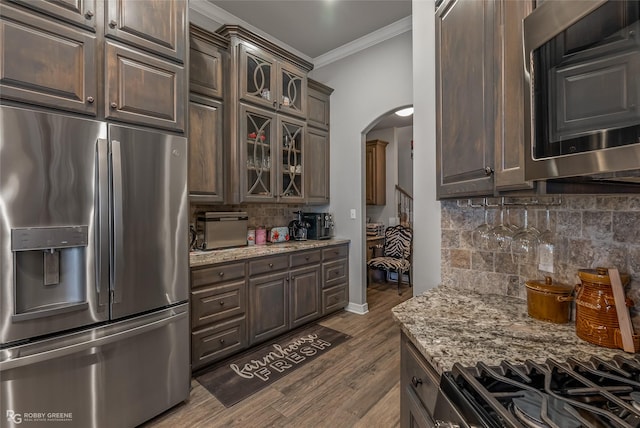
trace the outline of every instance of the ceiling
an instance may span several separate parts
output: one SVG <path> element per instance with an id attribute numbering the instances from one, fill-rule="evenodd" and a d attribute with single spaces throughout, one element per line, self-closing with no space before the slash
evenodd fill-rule
<path id="1" fill-rule="evenodd" d="M 406 27 L 406 23 L 398 23 L 411 19 L 411 0 L 207 0 L 233 17 L 226 16 L 227 22 L 243 24 L 243 22 L 229 22 L 234 17 L 249 24 L 310 58 L 316 65 L 320 56 L 339 58 L 341 50 L 353 52 L 345 47 L 356 40 L 368 37 L 377 42 L 394 35 L 392 26 Z M 379 121 L 372 130 L 409 126 L 413 125 L 413 116 L 405 117 L 390 114 Z M 371 46 L 363 42 L 362 47 Z M 377 37 L 371 35 L 377 32 Z"/>
<path id="2" fill-rule="evenodd" d="M 315 58 L 398 21 L 411 15 L 411 0 L 209 0 L 209 2 L 276 38 L 311 58 Z"/>

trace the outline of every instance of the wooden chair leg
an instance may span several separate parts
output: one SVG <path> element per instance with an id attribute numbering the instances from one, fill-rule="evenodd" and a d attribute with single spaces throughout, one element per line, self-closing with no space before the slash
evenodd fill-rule
<path id="1" fill-rule="evenodd" d="M 368 265 L 367 264 L 366 273 L 366 285 L 367 289 L 369 287 L 370 279 L 370 269 Z"/>
<path id="2" fill-rule="evenodd" d="M 398 275 L 397 284 L 398 290 L 398 294 L 401 295 L 401 288 L 400 288 L 402 281 L 402 277 L 403 273 L 400 269 L 397 273 Z"/>

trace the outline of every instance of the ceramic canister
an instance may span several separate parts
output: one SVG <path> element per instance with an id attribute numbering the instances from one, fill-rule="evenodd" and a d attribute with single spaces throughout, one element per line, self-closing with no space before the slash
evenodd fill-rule
<path id="1" fill-rule="evenodd" d="M 528 314 L 532 317 L 540 320 L 558 323 L 567 323 L 570 319 L 571 306 L 573 287 L 559 283 L 554 283 L 551 277 L 547 276 L 543 281 L 535 280 L 526 281 L 527 293 L 527 302 Z"/>
<path id="2" fill-rule="evenodd" d="M 247 244 L 250 245 L 255 245 L 256 233 L 255 229 L 248 229 L 247 234 Z"/>
<path id="3" fill-rule="evenodd" d="M 599 268 L 595 269 L 581 269 L 578 273 L 581 283 L 576 286 L 576 335 L 584 340 L 594 344 L 610 348 L 621 348 L 622 346 L 620 330 L 614 296 L 607 268 Z M 626 286 L 630 281 L 630 276 L 626 274 L 620 274 L 622 285 Z M 634 305 L 630 299 L 626 299 L 626 306 Z M 620 310 L 628 310 L 627 306 Z M 636 335 L 634 342 L 638 339 Z"/>
<path id="4" fill-rule="evenodd" d="M 266 229 L 264 228 L 257 228 L 255 232 L 255 241 L 257 245 L 262 245 L 266 244 Z"/>

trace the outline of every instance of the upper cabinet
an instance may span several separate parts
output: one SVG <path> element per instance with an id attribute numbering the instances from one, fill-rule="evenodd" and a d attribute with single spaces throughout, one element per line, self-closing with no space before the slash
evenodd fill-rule
<path id="1" fill-rule="evenodd" d="M 436 126 L 437 198 L 476 195 L 493 194 L 495 85 L 494 78 L 494 0 L 469 1 L 451 0 L 442 3 L 436 11 Z"/>
<path id="2" fill-rule="evenodd" d="M 240 64 L 239 75 L 240 99 L 285 113 L 306 118 L 306 109 L 307 71 L 289 63 L 277 59 L 266 51 L 258 48 L 242 44 L 240 48 Z"/>
<path id="3" fill-rule="evenodd" d="M 447 0 L 436 9 L 436 77 L 437 197 L 441 198 L 492 195 L 502 191 L 531 188 L 531 183 L 524 181 L 523 120 L 524 63 L 522 45 L 522 19 L 533 9 L 533 1 L 485 0 L 473 1 Z"/>
<path id="4" fill-rule="evenodd" d="M 330 99 L 333 89 L 314 80 L 308 78 L 307 107 L 307 135 L 305 141 L 305 201 L 309 204 L 328 204 L 330 199 L 330 136 L 329 132 L 330 122 Z"/>
<path id="5" fill-rule="evenodd" d="M 147 0 L 141 1 L 119 0 L 105 0 L 105 33 L 108 37 L 112 37 L 140 48 L 168 57 L 181 63 L 185 63 L 186 47 L 187 4 L 186 0 Z"/>
<path id="6" fill-rule="evenodd" d="M 39 1 L 17 0 L 0 3 L 1 48 L 0 97 L 37 106 L 85 114 L 95 117 L 181 132 L 185 130 L 187 93 L 184 66 L 185 61 L 187 0 L 148 0 L 143 2 L 115 0 L 73 0 Z"/>
<path id="7" fill-rule="evenodd" d="M 307 111 L 308 109 L 307 119 L 308 125 L 321 129 L 329 130 L 330 121 L 330 97 L 333 91 L 333 89 L 319 82 L 309 79 L 308 80 Z"/>
<path id="8" fill-rule="evenodd" d="M 365 158 L 366 160 L 366 205 L 386 205 L 386 148 L 388 142 L 380 140 L 371 140 L 366 142 Z"/>
<path id="9" fill-rule="evenodd" d="M 189 85 L 190 94 L 189 103 L 189 195 L 191 201 L 203 203 L 223 203 L 225 198 L 226 168 L 224 160 L 225 154 L 225 131 L 224 123 L 225 105 L 224 101 L 226 80 L 228 76 L 228 40 L 217 34 L 209 32 L 191 24 L 190 31 Z"/>
<path id="10" fill-rule="evenodd" d="M 218 30 L 219 34 L 230 40 L 229 85 L 226 101 L 227 123 L 229 135 L 228 152 L 225 156 L 229 170 L 227 177 L 227 203 L 262 202 L 303 203 L 305 199 L 306 155 L 307 74 L 312 68 L 312 64 L 290 53 L 261 37 L 238 26 L 228 25 Z"/>

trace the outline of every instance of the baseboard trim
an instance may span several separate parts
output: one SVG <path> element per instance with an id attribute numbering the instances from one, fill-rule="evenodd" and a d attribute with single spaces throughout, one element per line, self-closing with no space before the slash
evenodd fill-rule
<path id="1" fill-rule="evenodd" d="M 346 311 L 361 315 L 368 313 L 368 305 L 367 303 L 363 304 L 356 304 L 352 302 L 349 302 L 349 303 L 345 309 Z"/>

